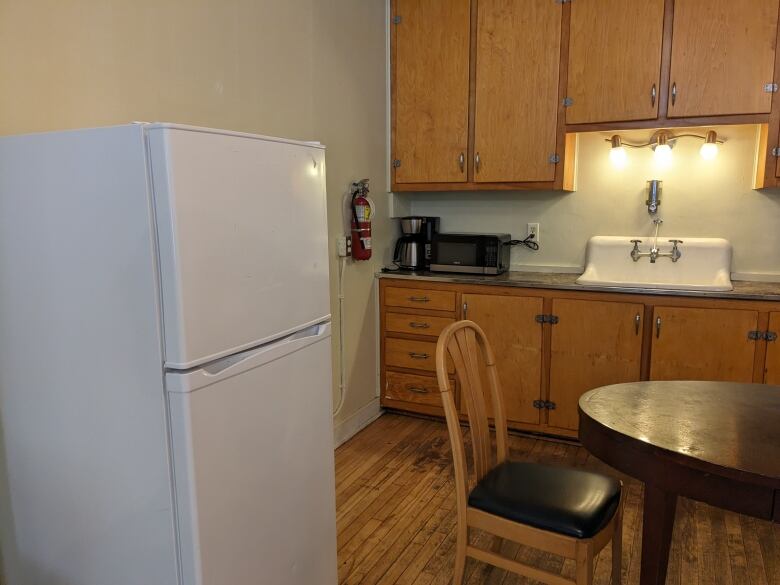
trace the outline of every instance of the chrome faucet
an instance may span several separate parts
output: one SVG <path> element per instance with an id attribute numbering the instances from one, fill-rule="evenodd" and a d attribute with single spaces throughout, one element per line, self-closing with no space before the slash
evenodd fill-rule
<path id="1" fill-rule="evenodd" d="M 651 263 L 655 263 L 658 258 L 667 257 L 671 259 L 671 261 L 676 263 L 682 255 L 678 245 L 683 243 L 683 241 L 678 239 L 673 239 L 667 240 L 674 245 L 673 246 L 671 252 L 661 253 L 655 244 L 649 252 L 641 252 L 639 246 L 642 240 L 636 239 L 631 241 L 634 245 L 630 255 L 634 262 L 638 262 L 643 257 L 648 257 Z"/>
<path id="2" fill-rule="evenodd" d="M 655 263 L 659 257 L 669 257 L 672 261 L 676 263 L 682 255 L 677 244 L 683 244 L 683 240 L 673 239 L 667 240 L 674 245 L 672 249 L 669 253 L 661 253 L 657 245 L 660 226 L 663 222 L 659 217 L 653 220 L 655 226 L 655 233 L 652 247 L 649 252 L 640 252 L 639 245 L 643 241 L 636 239 L 631 241 L 634 245 L 630 254 L 633 261 L 637 263 L 641 257 L 649 257 L 651 263 Z"/>

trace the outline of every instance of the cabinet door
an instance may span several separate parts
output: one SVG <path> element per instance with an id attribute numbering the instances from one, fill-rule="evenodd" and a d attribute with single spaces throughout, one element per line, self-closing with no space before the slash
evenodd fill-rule
<path id="1" fill-rule="evenodd" d="M 764 113 L 770 112 L 772 95 L 764 90 L 765 84 L 773 82 L 778 15 L 778 0 L 675 0 L 668 117 L 680 117 Z"/>
<path id="2" fill-rule="evenodd" d="M 578 402 L 581 395 L 591 389 L 606 385 L 639 380 L 641 375 L 641 361 L 644 306 L 640 304 L 581 300 L 553 299 L 553 313 L 559 320 L 552 328 L 550 376 L 550 401 L 555 402 L 556 408 L 548 411 L 548 424 L 558 428 L 574 430 L 578 429 Z"/>
<path id="3" fill-rule="evenodd" d="M 764 383 L 771 384 L 780 385 L 780 337 L 772 341 L 768 341 L 765 365 Z M 776 334 L 780 334 L 780 312 L 770 312 L 769 319 L 768 331 Z"/>
<path id="4" fill-rule="evenodd" d="M 561 4 L 548 0 L 480 0 L 478 4 L 476 70 L 474 177 L 476 182 L 525 182 L 554 180 L 556 166 L 549 158 L 556 153 L 559 69 L 561 32 Z"/>
<path id="5" fill-rule="evenodd" d="M 509 421 L 533 424 L 539 424 L 539 410 L 533 406 L 533 402 L 541 397 L 542 326 L 534 320 L 537 315 L 542 313 L 543 301 L 538 298 L 492 295 L 463 294 L 464 316 L 482 327 L 495 353 L 507 415 Z M 487 391 L 487 379 L 482 382 Z"/>
<path id="6" fill-rule="evenodd" d="M 663 34 L 664 0 L 578 0 L 571 5 L 571 17 L 567 96 L 574 101 L 566 112 L 567 124 L 653 119 L 658 116 L 658 93 L 660 86 L 660 69 Z"/>
<path id="7" fill-rule="evenodd" d="M 401 20 L 392 26 L 393 42 L 393 158 L 399 161 L 394 169 L 394 178 L 397 183 L 442 182 L 462 182 L 466 180 L 465 164 L 460 163 L 467 156 L 468 134 L 470 33 L 470 0 L 395 0 L 393 15 Z"/>
<path id="8" fill-rule="evenodd" d="M 655 307 L 654 312 L 650 376 L 650 380 L 690 380 L 752 382 L 756 341 L 748 339 L 749 332 L 757 329 L 758 312 L 749 310 Z"/>

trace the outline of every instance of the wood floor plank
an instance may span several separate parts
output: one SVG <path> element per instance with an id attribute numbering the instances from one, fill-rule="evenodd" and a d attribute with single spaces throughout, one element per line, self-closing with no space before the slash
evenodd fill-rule
<path id="1" fill-rule="evenodd" d="M 447 427 L 439 421 L 385 414 L 338 449 L 336 453 L 338 508 L 339 583 L 353 585 L 450 585 L 452 577 L 456 536 L 455 493 Z M 678 505 L 666 585 L 780 585 L 780 527 L 771 523 L 730 513 L 681 498 Z M 613 475 L 624 481 L 625 503 L 623 534 L 623 585 L 638 585 L 641 551 L 643 486 L 589 455 L 582 447 L 568 443 L 514 435 L 508 440 L 511 459 L 576 467 Z M 504 540 L 501 551 L 505 556 L 573 578 L 575 569 L 574 562 Z M 469 559 L 466 569 L 466 585 L 537 585 L 533 581 Z M 611 552 L 609 546 L 596 558 L 594 585 L 611 585 Z M 475 530 L 472 539 L 474 545 L 489 549 L 494 537 Z M 471 456 L 468 431 L 464 429 L 468 460 Z"/>

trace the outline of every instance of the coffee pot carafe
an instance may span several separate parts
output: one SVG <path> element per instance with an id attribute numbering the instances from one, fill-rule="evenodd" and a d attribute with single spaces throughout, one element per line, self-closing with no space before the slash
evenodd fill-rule
<path id="1" fill-rule="evenodd" d="M 425 245 L 418 234 L 412 235 L 408 234 L 402 236 L 397 240 L 394 255 L 394 262 L 400 269 L 407 270 L 420 270 L 425 268 Z"/>
<path id="2" fill-rule="evenodd" d="M 433 235 L 438 232 L 439 222 L 439 217 L 414 216 L 400 217 L 400 224 L 403 235 L 397 240 L 393 258 L 395 265 L 404 270 L 426 270 L 430 264 L 431 243 Z"/>

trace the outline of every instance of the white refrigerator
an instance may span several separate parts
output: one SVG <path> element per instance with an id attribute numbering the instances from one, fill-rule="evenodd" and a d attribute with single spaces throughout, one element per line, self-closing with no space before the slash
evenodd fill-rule
<path id="1" fill-rule="evenodd" d="M 8 585 L 334 585 L 337 579 L 329 301 L 324 148 L 318 144 L 169 124 L 131 124 L 113 127 L 0 138 L 0 540 L 4 572 Z"/>

